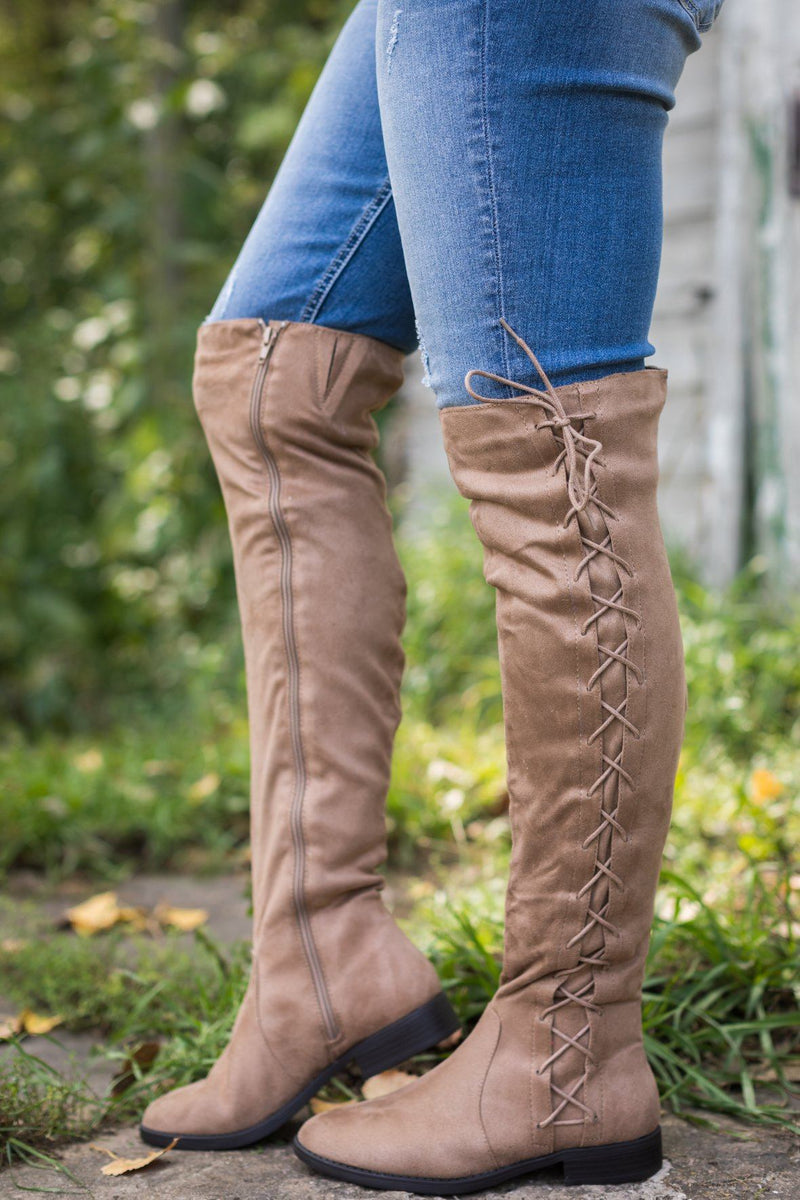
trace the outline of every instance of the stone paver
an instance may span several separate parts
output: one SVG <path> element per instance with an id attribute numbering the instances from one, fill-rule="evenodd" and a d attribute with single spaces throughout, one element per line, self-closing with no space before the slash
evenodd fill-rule
<path id="1" fill-rule="evenodd" d="M 664 1121 L 666 1162 L 659 1176 L 642 1184 L 613 1187 L 564 1187 L 557 1172 L 550 1172 L 479 1196 L 511 1196 L 516 1200 L 687 1200 L 797 1200 L 800 1195 L 800 1141 L 785 1134 L 730 1125 L 730 1132 L 714 1133 L 667 1116 Z M 60 1156 L 64 1164 L 97 1200 L 124 1200 L 141 1197 L 163 1200 L 366 1200 L 368 1196 L 407 1200 L 408 1192 L 374 1192 L 317 1178 L 300 1163 L 286 1144 L 271 1143 L 253 1150 L 219 1153 L 173 1153 L 140 1173 L 114 1178 L 100 1174 L 106 1157 L 87 1145 L 69 1147 Z M 0 1198 L 20 1197 L 19 1186 L 58 1188 L 60 1178 L 28 1168 L 0 1173 Z M 97 1143 L 126 1156 L 145 1153 L 134 1129 L 97 1138 Z M 48 1193 L 57 1196 L 77 1195 L 75 1185 L 64 1179 L 64 1190 Z"/>

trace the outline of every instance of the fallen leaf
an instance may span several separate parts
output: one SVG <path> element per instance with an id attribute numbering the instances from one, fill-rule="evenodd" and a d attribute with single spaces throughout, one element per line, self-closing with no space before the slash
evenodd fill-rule
<path id="1" fill-rule="evenodd" d="M 25 948 L 28 944 L 27 939 L 9 937 L 0 941 L 0 948 L 3 952 L 10 953 L 15 953 Z"/>
<path id="2" fill-rule="evenodd" d="M 20 1022 L 18 1017 L 14 1015 L 5 1015 L 0 1015 L 0 1041 L 6 1041 L 18 1035 L 22 1030 Z"/>
<path id="3" fill-rule="evenodd" d="M 26 1008 L 16 1015 L 0 1015 L 0 1041 L 4 1041 L 23 1034 L 40 1035 L 48 1033 L 63 1022 L 63 1018 L 59 1016 L 45 1017 Z"/>
<path id="4" fill-rule="evenodd" d="M 130 924 L 136 931 L 148 929 L 147 911 L 142 907 L 120 905 L 117 895 L 114 891 L 97 894 L 77 905 L 67 909 L 64 915 L 65 920 L 80 936 L 89 936 L 111 928 L 118 923 Z"/>
<path id="5" fill-rule="evenodd" d="M 450 1035 L 437 1044 L 437 1049 L 444 1050 L 451 1050 L 460 1043 L 463 1037 L 463 1029 L 457 1029 L 454 1033 Z"/>
<path id="6" fill-rule="evenodd" d="M 782 1064 L 781 1074 L 784 1079 L 791 1083 L 796 1083 L 800 1082 L 800 1061 L 788 1061 Z M 774 1068 L 766 1068 L 754 1077 L 759 1083 L 770 1083 L 778 1081 L 779 1076 Z"/>
<path id="7" fill-rule="evenodd" d="M 373 1076 L 365 1081 L 361 1089 L 365 1099 L 372 1100 L 399 1090 L 409 1084 L 417 1077 L 402 1071 L 392 1069 Z"/>
<path id="8" fill-rule="evenodd" d="M 83 902 L 66 910 L 65 917 L 74 930 L 81 936 L 89 936 L 112 927 L 118 922 L 120 910 L 115 892 L 103 892 L 95 895 Z"/>
<path id="9" fill-rule="evenodd" d="M 108 1176 L 116 1176 L 145 1168 L 163 1156 L 176 1145 L 179 1139 L 175 1137 L 168 1146 L 151 1152 L 145 1156 L 138 1158 L 126 1158 L 116 1155 L 111 1149 L 91 1144 L 91 1148 L 108 1155 L 113 1161 L 102 1167 L 101 1172 Z"/>
<path id="10" fill-rule="evenodd" d="M 153 1041 L 141 1043 L 123 1063 L 119 1071 L 113 1078 L 111 1091 L 112 1095 L 117 1096 L 123 1093 L 136 1081 L 137 1075 L 134 1066 L 140 1067 L 140 1073 L 147 1070 L 158 1055 L 160 1048 L 160 1043 Z"/>
<path id="11" fill-rule="evenodd" d="M 191 932 L 206 923 L 209 915 L 207 911 L 203 909 L 180 908 L 164 904 L 158 904 L 153 912 L 153 916 L 163 926 L 173 927 L 185 932 Z"/>
<path id="12" fill-rule="evenodd" d="M 74 766 L 80 771 L 84 773 L 93 773 L 99 770 L 103 765 L 103 756 L 101 751 L 96 748 L 92 748 L 76 756 L 73 761 Z"/>
<path id="13" fill-rule="evenodd" d="M 33 1036 L 49 1033 L 55 1027 L 63 1023 L 63 1018 L 57 1015 L 48 1017 L 37 1014 L 31 1010 L 26 1008 L 19 1015 L 18 1020 L 23 1031 Z"/>
<path id="14" fill-rule="evenodd" d="M 149 924 L 146 911 L 144 908 L 137 906 L 125 906 L 119 908 L 117 920 L 132 925 L 136 931 L 142 931 L 148 928 Z"/>
<path id="15" fill-rule="evenodd" d="M 313 1097 L 310 1102 L 310 1109 L 314 1115 L 347 1106 L 353 1106 L 354 1100 L 336 1101 L 330 1101 L 317 1097 Z"/>
<path id="16" fill-rule="evenodd" d="M 218 790 L 221 781 L 220 776 L 215 772 L 211 772 L 203 776 L 197 780 L 188 788 L 187 796 L 191 803 L 198 803 L 212 795 Z"/>

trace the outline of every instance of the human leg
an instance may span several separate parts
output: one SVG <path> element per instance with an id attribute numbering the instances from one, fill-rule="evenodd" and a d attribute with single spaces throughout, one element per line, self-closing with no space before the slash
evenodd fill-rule
<path id="1" fill-rule="evenodd" d="M 386 160 L 378 105 L 374 47 L 377 0 L 360 0 L 336 41 L 261 210 L 207 320 L 254 318 L 321 324 L 344 332 L 365 334 L 408 353 L 416 347 L 414 316 Z"/>
<path id="2" fill-rule="evenodd" d="M 518 5 L 494 0 L 437 3 L 405 5 L 394 42 L 392 75 L 380 81 L 386 142 L 412 290 L 439 403 L 450 466 L 484 548 L 485 578 L 495 587 L 506 734 L 512 844 L 501 986 L 474 1031 L 445 1063 L 393 1096 L 311 1119 L 295 1140 L 299 1155 L 321 1173 L 373 1187 L 440 1195 L 482 1189 L 541 1167 L 561 1164 L 569 1182 L 614 1183 L 646 1178 L 661 1166 L 658 1092 L 643 1050 L 640 1002 L 645 955 L 682 731 L 685 690 L 677 613 L 656 507 L 658 417 L 664 401 L 665 374 L 641 367 L 660 242 L 660 143 L 665 114 L 684 56 L 698 43 L 696 24 L 680 2 L 532 4 L 520 30 Z M 406 134 L 408 93 L 434 95 L 424 136 L 467 149 L 463 168 L 429 180 Z M 405 64 L 428 81 L 406 91 L 395 112 L 390 96 Z M 554 387 L 519 333 L 542 349 L 561 386 Z M 645 282 L 631 276 L 640 259 Z"/>
<path id="3" fill-rule="evenodd" d="M 353 1059 L 370 1075 L 438 1042 L 458 1026 L 432 967 L 397 927 L 381 900 L 382 877 L 376 871 L 386 852 L 384 805 L 399 707 L 405 584 L 394 549 L 383 479 L 371 456 L 378 437 L 371 414 L 392 396 L 402 380 L 402 349 L 414 335 L 406 320 L 402 257 L 384 189 L 385 167 L 367 86 L 349 123 L 350 139 L 333 152 L 321 131 L 336 131 L 363 75 L 364 39 L 368 39 L 374 91 L 374 3 L 361 1 L 323 75 L 257 230 L 199 338 L 194 381 L 195 400 L 222 486 L 230 526 L 245 649 L 250 719 L 254 948 L 251 980 L 228 1046 L 208 1077 L 157 1099 L 143 1115 L 142 1136 L 150 1143 L 190 1149 L 227 1149 L 260 1140 L 286 1121 L 342 1064 Z M 315 300 L 299 309 L 304 287 Z"/>
<path id="4" fill-rule="evenodd" d="M 530 342 L 555 386 L 641 367 L 652 350 L 647 333 L 656 289 L 662 233 L 661 156 L 663 134 L 685 56 L 699 45 L 699 35 L 679 0 L 601 0 L 588 6 L 580 0 L 537 0 L 522 7 L 513 0 L 383 0 L 379 7 L 377 61 L 383 133 L 413 302 L 439 406 L 471 402 L 462 384 L 466 371 L 477 364 L 496 373 L 536 385 L 539 381 L 529 361 L 497 323 L 502 316 Z"/>

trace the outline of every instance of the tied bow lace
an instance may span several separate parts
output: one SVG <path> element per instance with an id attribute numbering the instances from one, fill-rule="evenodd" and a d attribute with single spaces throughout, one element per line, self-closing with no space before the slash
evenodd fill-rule
<path id="1" fill-rule="evenodd" d="M 592 472 L 593 464 L 602 447 L 601 443 L 577 429 L 572 422 L 576 420 L 585 420 L 594 414 L 578 413 L 568 416 L 558 395 L 534 353 L 527 344 L 512 328 L 504 318 L 500 318 L 500 324 L 522 349 L 533 364 L 545 386 L 544 391 L 481 369 L 472 369 L 465 375 L 465 386 L 470 396 L 481 403 L 534 403 L 551 415 L 549 420 L 542 422 L 538 428 L 547 427 L 560 432 L 563 439 L 569 499 L 574 513 L 583 511 L 591 499 L 593 483 Z M 486 397 L 474 390 L 470 381 L 476 375 L 514 389 L 517 394 L 509 398 Z M 585 459 L 582 472 L 577 459 L 584 455 Z"/>

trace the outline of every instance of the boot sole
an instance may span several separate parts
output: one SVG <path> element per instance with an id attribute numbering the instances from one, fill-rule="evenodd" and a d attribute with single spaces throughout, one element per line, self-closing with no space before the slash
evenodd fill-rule
<path id="1" fill-rule="evenodd" d="M 662 1166 L 661 1131 L 659 1127 L 651 1133 L 635 1140 L 594 1147 L 582 1147 L 564 1150 L 522 1161 L 485 1173 L 457 1178 L 436 1178 L 377 1173 L 353 1167 L 316 1155 L 304 1147 L 296 1136 L 292 1147 L 300 1159 L 316 1172 L 330 1178 L 374 1189 L 437 1196 L 459 1195 L 486 1189 L 546 1168 L 562 1165 L 565 1185 L 618 1184 L 643 1181 L 655 1174 Z"/>
<path id="2" fill-rule="evenodd" d="M 290 1119 L 338 1072 L 354 1061 L 366 1078 L 387 1070 L 446 1039 L 460 1029 L 460 1023 L 446 995 L 442 992 L 423 1005 L 353 1046 L 311 1080 L 305 1087 L 273 1113 L 258 1123 L 240 1130 L 218 1135 L 183 1134 L 151 1129 L 141 1124 L 139 1128 L 140 1136 L 147 1144 L 159 1147 L 167 1146 L 177 1137 L 176 1149 L 193 1150 L 228 1150 L 247 1146 L 268 1137 Z"/>

